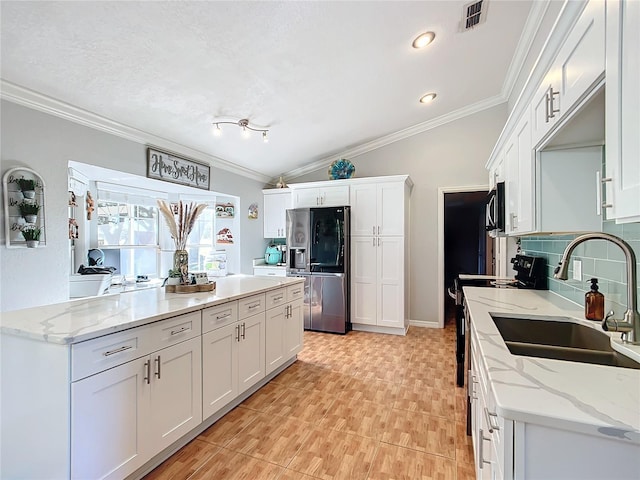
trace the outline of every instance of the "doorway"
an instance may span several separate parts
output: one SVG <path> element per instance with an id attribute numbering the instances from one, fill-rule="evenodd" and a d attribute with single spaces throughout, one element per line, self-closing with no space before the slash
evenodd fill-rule
<path id="1" fill-rule="evenodd" d="M 456 276 L 462 273 L 493 275 L 495 262 L 494 257 L 494 243 L 487 233 L 485 227 L 485 215 L 488 187 L 480 186 L 447 189 L 440 189 L 440 212 L 441 218 L 439 235 L 440 243 L 441 267 L 439 271 L 440 279 L 439 283 L 442 287 L 440 294 L 440 327 L 444 326 L 445 319 L 455 316 L 455 302 L 447 293 L 447 289 L 452 286 Z"/>

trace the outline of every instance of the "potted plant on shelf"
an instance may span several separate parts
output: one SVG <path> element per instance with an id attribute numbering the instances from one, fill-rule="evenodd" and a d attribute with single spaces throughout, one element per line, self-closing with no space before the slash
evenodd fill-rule
<path id="1" fill-rule="evenodd" d="M 36 181 L 33 179 L 29 179 L 21 178 L 16 180 L 17 183 L 24 197 L 24 198 L 31 199 L 35 198 Z"/>
<path id="2" fill-rule="evenodd" d="M 31 202 L 22 201 L 18 206 L 21 214 L 25 219 L 28 223 L 32 224 L 36 222 L 39 211 L 41 207 L 37 202 L 29 203 Z"/>
<path id="3" fill-rule="evenodd" d="M 29 226 L 22 229 L 22 234 L 26 241 L 27 248 L 35 248 L 38 246 L 40 237 L 42 232 L 42 229 L 36 226 Z"/>

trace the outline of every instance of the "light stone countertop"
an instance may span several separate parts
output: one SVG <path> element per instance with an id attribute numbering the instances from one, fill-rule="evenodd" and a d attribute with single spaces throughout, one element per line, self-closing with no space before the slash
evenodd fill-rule
<path id="1" fill-rule="evenodd" d="M 504 418 L 592 435 L 617 438 L 622 441 L 640 444 L 640 370 L 557 360 L 513 355 L 509 351 L 489 313 L 523 314 L 573 317 L 576 322 L 602 331 L 600 323 L 584 320 L 584 311 L 578 306 L 549 291 L 471 287 L 464 287 L 464 293 L 471 319 L 472 334 L 479 340 L 480 355 L 496 400 L 497 413 Z M 640 347 L 621 344 L 619 333 L 611 333 L 612 345 L 614 349 L 640 362 Z"/>
<path id="2" fill-rule="evenodd" d="M 72 344 L 182 314 L 187 313 L 284 286 L 305 281 L 296 277 L 259 277 L 240 275 L 217 278 L 215 291 L 189 294 L 165 293 L 164 288 L 151 288 L 128 292 L 71 300 L 67 302 L 2 313 L 0 321 L 0 333 L 22 336 L 36 340 L 59 344 Z"/>

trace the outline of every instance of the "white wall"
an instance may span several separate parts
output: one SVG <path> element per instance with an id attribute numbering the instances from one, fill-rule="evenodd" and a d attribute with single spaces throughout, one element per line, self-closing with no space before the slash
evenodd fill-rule
<path id="1" fill-rule="evenodd" d="M 0 261 L 0 312 L 65 301 L 69 298 L 68 275 L 69 264 L 67 170 L 68 161 L 73 160 L 146 177 L 146 145 L 137 143 L 9 102 L 1 101 L 1 172 L 18 165 L 35 169 L 45 181 L 46 234 L 47 246 L 35 249 L 9 249 L 5 248 L 4 213 L 2 209 Z M 241 198 L 241 273 L 252 273 L 252 258 L 263 256 L 266 243 L 262 236 L 262 183 L 212 167 L 211 190 L 237 195 Z M 259 204 L 259 220 L 247 219 L 247 207 L 254 202 Z"/>
<path id="2" fill-rule="evenodd" d="M 411 231 L 410 246 L 412 262 L 410 280 L 410 321 L 437 322 L 439 300 L 437 293 L 437 196 L 439 187 L 451 187 L 488 184 L 488 174 L 484 166 L 506 121 L 507 107 L 506 103 L 470 116 L 350 159 L 356 168 L 355 177 L 364 177 L 400 174 L 409 174 L 414 183 L 411 200 Z M 288 183 L 324 180 L 328 179 L 326 167 L 322 169 L 292 180 Z"/>

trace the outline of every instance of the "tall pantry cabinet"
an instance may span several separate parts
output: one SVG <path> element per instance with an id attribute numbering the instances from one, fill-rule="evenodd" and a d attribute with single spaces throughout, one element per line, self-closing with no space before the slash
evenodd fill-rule
<path id="1" fill-rule="evenodd" d="M 408 296 L 404 294 L 408 283 L 409 199 L 412 183 L 408 176 L 392 176 L 388 177 L 378 177 L 369 182 L 351 184 L 350 193 L 351 215 L 351 320 L 354 329 L 404 335 L 408 326 Z"/>

